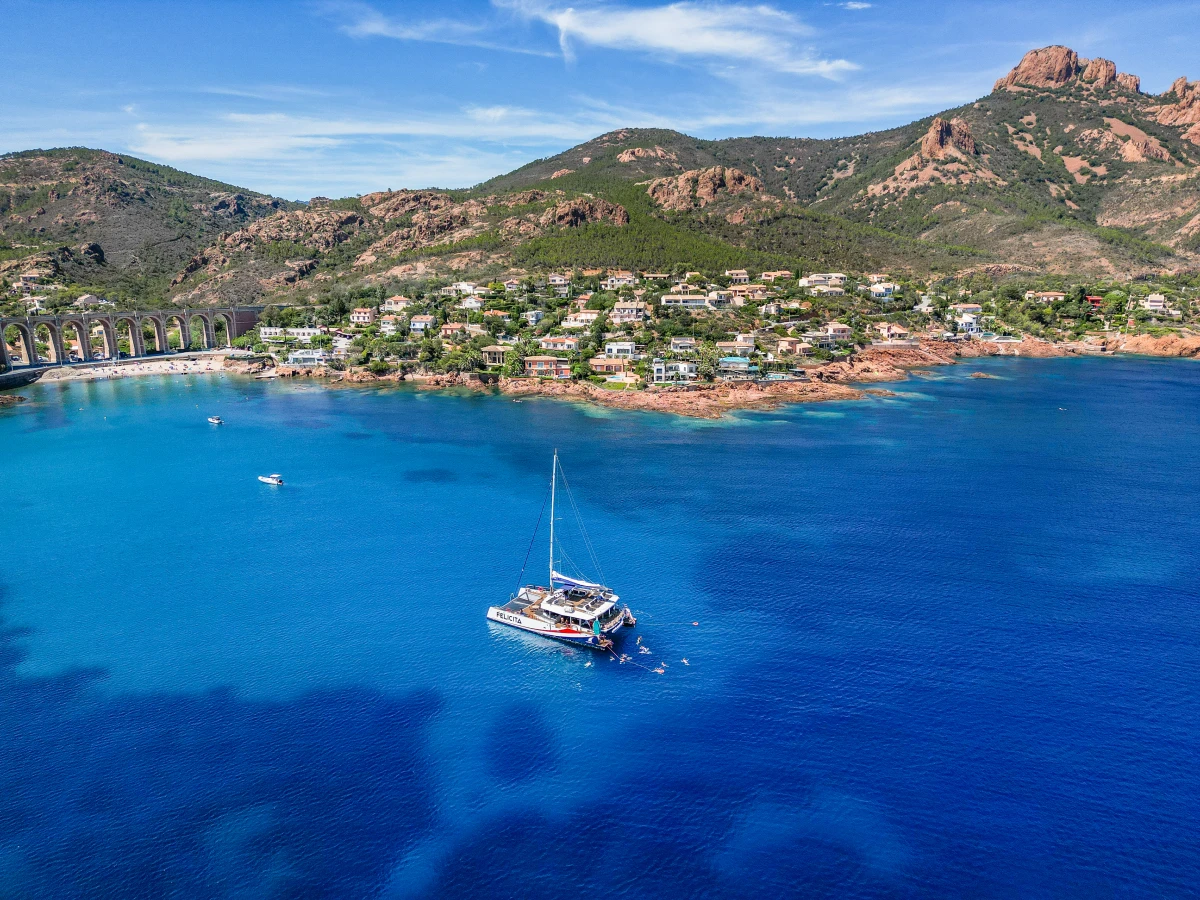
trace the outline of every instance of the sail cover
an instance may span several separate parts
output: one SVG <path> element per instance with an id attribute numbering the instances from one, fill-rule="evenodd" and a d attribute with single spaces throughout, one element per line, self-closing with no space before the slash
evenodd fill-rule
<path id="1" fill-rule="evenodd" d="M 557 571 L 553 571 L 553 576 L 556 583 L 561 586 L 571 588 L 579 588 L 589 590 L 599 590 L 606 591 L 608 590 L 605 586 L 591 582 L 567 576 Z"/>

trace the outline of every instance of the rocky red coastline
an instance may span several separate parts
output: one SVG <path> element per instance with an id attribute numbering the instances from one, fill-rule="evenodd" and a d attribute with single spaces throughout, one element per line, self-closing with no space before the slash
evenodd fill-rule
<path id="1" fill-rule="evenodd" d="M 1028 337 L 1014 343 L 923 341 L 912 347 L 870 347 L 847 359 L 808 367 L 808 381 L 695 383 L 687 385 L 652 386 L 642 390 L 615 390 L 587 381 L 550 381 L 530 378 L 484 377 L 473 373 L 420 375 L 396 373 L 377 375 L 357 367 L 341 372 L 325 367 L 271 366 L 265 359 L 241 360 L 229 357 L 224 363 L 227 371 L 240 374 L 260 374 L 269 371 L 282 378 L 320 378 L 347 384 L 409 383 L 424 389 L 465 388 L 496 391 L 516 398 L 539 396 L 577 402 L 588 402 L 619 409 L 660 412 L 697 418 L 717 419 L 735 410 L 774 408 L 785 404 L 860 399 L 865 395 L 881 395 L 889 392 L 864 389 L 859 385 L 906 380 L 916 369 L 955 364 L 958 360 L 995 356 L 1020 356 L 1038 358 L 1100 353 L 1124 353 L 1167 357 L 1200 358 L 1200 336 L 1171 335 L 1163 337 L 1141 336 L 1115 338 L 1106 343 L 1082 344 L 1056 344 Z"/>

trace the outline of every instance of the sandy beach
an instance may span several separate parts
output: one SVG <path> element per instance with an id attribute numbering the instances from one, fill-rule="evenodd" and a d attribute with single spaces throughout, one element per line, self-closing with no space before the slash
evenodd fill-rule
<path id="1" fill-rule="evenodd" d="M 227 353 L 212 353 L 152 359 L 142 358 L 122 361 L 115 365 L 108 361 L 102 361 L 90 366 L 78 365 L 50 369 L 40 378 L 41 382 L 70 381 L 89 381 L 138 376 L 200 374 L 220 373 L 224 371 L 223 366 Z"/>

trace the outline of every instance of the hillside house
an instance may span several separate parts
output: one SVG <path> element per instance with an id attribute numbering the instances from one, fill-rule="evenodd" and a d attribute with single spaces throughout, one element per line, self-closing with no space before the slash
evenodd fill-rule
<path id="1" fill-rule="evenodd" d="M 600 316 L 601 312 L 597 310 L 588 310 L 584 309 L 572 314 L 564 318 L 562 322 L 562 328 L 569 330 L 582 330 L 590 328 Z"/>
<path id="2" fill-rule="evenodd" d="M 750 280 L 748 272 L 742 269 L 736 270 L 726 270 L 724 274 L 729 278 L 732 285 L 744 284 L 748 284 Z"/>
<path id="3" fill-rule="evenodd" d="M 352 324 L 361 325 L 369 325 L 374 323 L 376 316 L 376 312 L 374 308 L 366 307 L 354 309 L 351 313 L 350 320 Z"/>
<path id="4" fill-rule="evenodd" d="M 695 339 L 690 337 L 672 337 L 670 343 L 670 350 L 674 353 L 691 353 L 695 351 L 696 345 Z"/>
<path id="5" fill-rule="evenodd" d="M 399 317 L 390 314 L 380 317 L 380 331 L 382 335 L 389 336 L 394 335 L 398 329 Z"/>
<path id="6" fill-rule="evenodd" d="M 792 272 L 787 270 L 779 270 L 775 271 L 765 272 L 761 273 L 760 278 L 763 282 L 770 283 L 780 280 L 787 280 L 792 278 Z"/>
<path id="7" fill-rule="evenodd" d="M 734 341 L 730 342 L 717 342 L 716 345 L 718 351 L 727 357 L 732 356 L 748 357 L 753 353 L 755 348 L 753 343 L 747 343 L 740 341 Z"/>
<path id="8" fill-rule="evenodd" d="M 570 366 L 567 360 L 552 356 L 527 356 L 524 360 L 524 370 L 526 375 L 532 377 L 552 378 L 558 380 L 570 379 Z"/>
<path id="9" fill-rule="evenodd" d="M 906 340 L 911 336 L 911 332 L 903 326 L 895 323 L 885 322 L 880 322 L 874 324 L 874 330 L 878 332 L 880 336 L 887 340 Z"/>
<path id="10" fill-rule="evenodd" d="M 853 333 L 852 329 L 848 326 L 839 322 L 831 322 L 826 324 L 825 331 L 834 341 L 847 341 L 852 339 Z"/>
<path id="11" fill-rule="evenodd" d="M 316 327 L 281 328 L 277 327 L 259 326 L 260 339 L 269 343 L 282 343 L 288 341 L 295 341 L 306 344 L 311 343 L 312 339 L 322 333 L 321 329 Z"/>
<path id="12" fill-rule="evenodd" d="M 682 383 L 696 380 L 698 376 L 696 363 L 689 361 L 666 361 L 662 359 L 654 359 L 651 366 L 651 382 L 657 384 Z"/>
<path id="13" fill-rule="evenodd" d="M 640 323 L 648 317 L 648 311 L 645 303 L 636 301 L 617 301 L 610 314 L 610 321 L 614 324 L 633 324 Z"/>
<path id="14" fill-rule="evenodd" d="M 561 352 L 577 352 L 580 342 L 578 338 L 567 336 L 550 336 L 542 338 L 539 342 L 540 349 Z"/>
<path id="15" fill-rule="evenodd" d="M 413 301 L 410 299 L 401 295 L 396 295 L 385 300 L 382 305 L 382 311 L 389 313 L 397 313 L 402 312 L 412 305 Z"/>
<path id="16" fill-rule="evenodd" d="M 410 332 L 417 334 L 425 334 L 433 325 L 436 318 L 432 315 L 425 314 L 413 316 L 410 320 Z"/>
<path id="17" fill-rule="evenodd" d="M 526 322 L 531 326 L 535 326 L 541 322 L 544 318 L 544 313 L 540 310 L 534 309 L 526 311 L 522 315 Z"/>
<path id="18" fill-rule="evenodd" d="M 632 370 L 633 365 L 632 361 L 626 358 L 610 358 L 606 356 L 592 358 L 589 363 L 593 371 L 600 374 L 618 374 L 628 372 Z"/>
<path id="19" fill-rule="evenodd" d="M 498 367 L 504 364 L 506 355 L 513 348 L 497 345 L 493 345 L 482 348 L 481 353 L 485 363 L 489 367 Z"/>
<path id="20" fill-rule="evenodd" d="M 615 291 L 627 286 L 633 286 L 636 282 L 636 278 L 633 272 L 629 271 L 620 270 L 611 273 L 601 284 L 603 288 L 610 291 Z"/>
<path id="21" fill-rule="evenodd" d="M 836 344 L 835 339 L 826 331 L 822 330 L 820 331 L 811 331 L 805 332 L 802 336 L 806 342 L 818 348 L 831 350 L 835 348 Z"/>
<path id="22" fill-rule="evenodd" d="M 841 273 L 813 273 L 799 280 L 799 286 L 808 288 L 825 287 L 840 288 L 844 287 L 846 280 L 846 276 Z"/>
<path id="23" fill-rule="evenodd" d="M 287 361 L 288 365 L 309 367 L 322 366 L 326 365 L 330 359 L 325 349 L 298 349 L 290 352 Z"/>
<path id="24" fill-rule="evenodd" d="M 718 363 L 718 369 L 725 378 L 745 378 L 757 373 L 759 367 L 751 365 L 749 359 L 741 356 L 722 357 Z"/>
<path id="25" fill-rule="evenodd" d="M 709 308 L 709 299 L 703 294 L 685 293 L 683 294 L 671 294 L 663 295 L 660 302 L 665 307 L 678 307 L 686 309 L 704 309 Z"/>
<path id="26" fill-rule="evenodd" d="M 631 341 L 610 341 L 605 343 L 605 356 L 609 358 L 624 358 L 628 359 L 639 358 L 639 356 L 635 342 Z"/>

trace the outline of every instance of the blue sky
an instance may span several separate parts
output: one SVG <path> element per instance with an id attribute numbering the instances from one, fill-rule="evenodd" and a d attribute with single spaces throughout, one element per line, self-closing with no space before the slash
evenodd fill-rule
<path id="1" fill-rule="evenodd" d="M 1004 2 L 987 4 L 850 0 L 835 2 L 664 2 L 657 0 L 538 0 L 239 2 L 2 0 L 6 92 L 0 97 L 0 151 L 79 144 L 125 152 L 284 197 L 340 196 L 388 187 L 467 186 L 620 126 L 663 126 L 710 138 L 755 134 L 828 137 L 890 127 L 981 97 L 1030 48 L 1059 42 L 1143 77 L 1143 90 L 1161 92 L 1178 75 L 1200 78 L 1200 2 Z"/>

